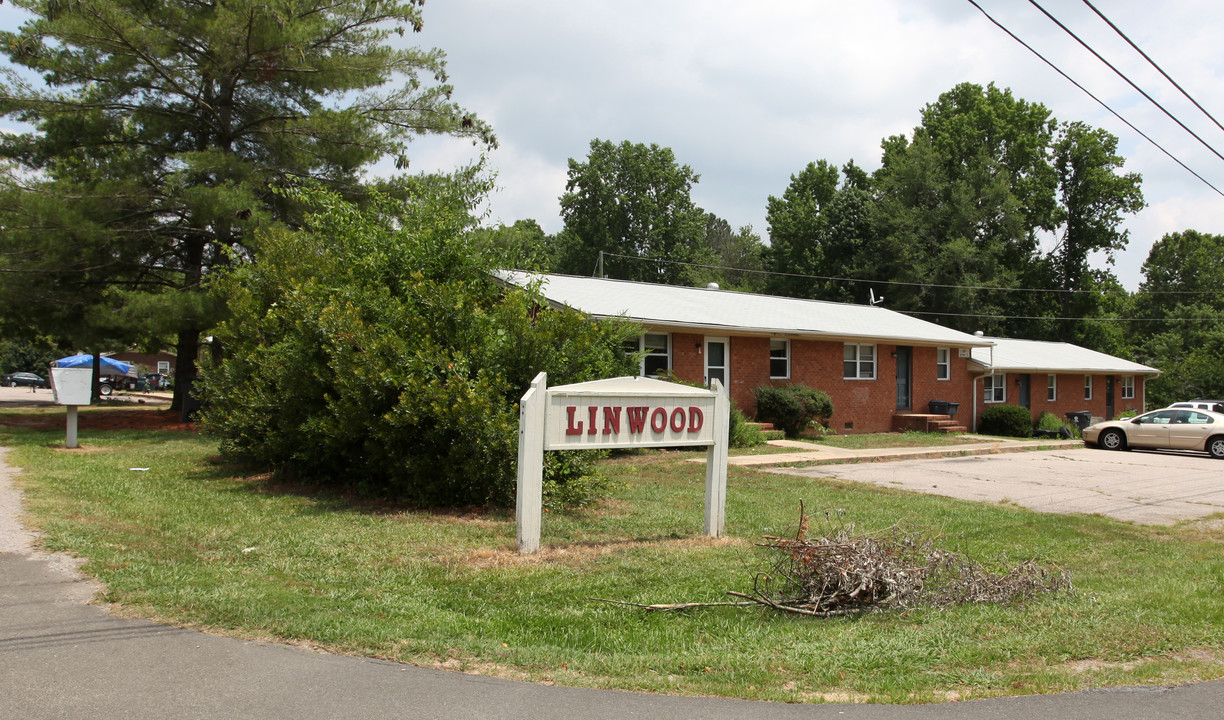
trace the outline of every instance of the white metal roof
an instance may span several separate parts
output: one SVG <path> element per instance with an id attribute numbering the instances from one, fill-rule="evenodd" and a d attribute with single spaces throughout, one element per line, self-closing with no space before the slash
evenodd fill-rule
<path id="1" fill-rule="evenodd" d="M 566 305 L 595 318 L 622 317 L 653 328 L 694 330 L 707 334 L 730 333 L 854 340 L 896 342 L 909 344 L 983 347 L 991 345 L 992 341 L 957 331 L 880 307 L 769 296 L 741 292 L 560 275 L 550 275 L 512 271 L 498 271 L 497 276 L 504 281 L 524 287 L 539 280 L 541 294 L 552 303 Z"/>
<path id="2" fill-rule="evenodd" d="M 985 369 L 993 369 L 999 372 L 1095 373 L 1141 374 L 1159 374 L 1161 370 L 1068 343 L 985 337 L 996 345 L 992 348 L 974 348 L 971 352 L 971 361 Z"/>

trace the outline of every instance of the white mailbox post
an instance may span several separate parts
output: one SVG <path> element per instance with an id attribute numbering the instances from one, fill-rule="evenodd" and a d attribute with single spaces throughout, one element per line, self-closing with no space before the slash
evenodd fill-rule
<path id="1" fill-rule="evenodd" d="M 73 368 L 57 368 L 51 368 L 51 381 L 55 402 L 67 406 L 66 448 L 77 448 L 78 406 L 91 404 L 92 394 L 92 368 L 85 367 Z"/>
<path id="2" fill-rule="evenodd" d="M 705 534 L 718 538 L 724 530 L 728 440 L 729 400 L 716 379 L 710 391 L 642 377 L 625 377 L 547 388 L 545 373 L 539 373 L 521 400 L 519 437 L 516 518 L 518 550 L 526 555 L 539 550 L 541 525 L 543 454 L 545 450 L 707 446 L 705 505 Z"/>

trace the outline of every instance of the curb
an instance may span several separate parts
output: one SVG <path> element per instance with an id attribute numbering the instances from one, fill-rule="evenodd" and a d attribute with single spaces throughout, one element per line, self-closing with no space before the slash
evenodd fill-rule
<path id="1" fill-rule="evenodd" d="M 921 448 L 849 450 L 837 448 L 822 448 L 818 450 L 770 455 L 746 455 L 728 458 L 728 465 L 747 467 L 774 466 L 803 466 L 864 463 L 920 459 L 934 459 L 1015 453 L 1034 451 L 1084 448 L 1083 442 L 1078 440 L 1034 443 L 1014 441 L 996 440 L 988 444 L 982 443 Z"/>

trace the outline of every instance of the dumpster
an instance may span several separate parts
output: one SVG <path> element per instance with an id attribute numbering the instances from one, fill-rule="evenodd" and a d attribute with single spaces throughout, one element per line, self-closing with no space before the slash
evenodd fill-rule
<path id="1" fill-rule="evenodd" d="M 1078 411 L 1076 412 L 1069 412 L 1065 414 L 1068 421 L 1078 427 L 1081 432 L 1090 425 L 1092 416 L 1090 411 Z"/>
<path id="2" fill-rule="evenodd" d="M 931 414 L 946 415 L 950 417 L 955 417 L 959 408 L 959 403 L 947 401 L 935 400 L 928 403 L 928 407 Z"/>

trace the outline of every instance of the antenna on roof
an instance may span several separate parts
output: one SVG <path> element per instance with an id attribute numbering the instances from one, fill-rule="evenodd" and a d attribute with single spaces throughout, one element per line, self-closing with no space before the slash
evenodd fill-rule
<path id="1" fill-rule="evenodd" d="M 886 299 L 882 296 L 878 298 L 875 297 L 873 289 L 869 289 L 870 297 L 870 305 L 873 306 L 880 304 Z"/>

